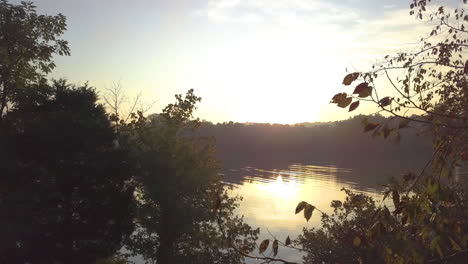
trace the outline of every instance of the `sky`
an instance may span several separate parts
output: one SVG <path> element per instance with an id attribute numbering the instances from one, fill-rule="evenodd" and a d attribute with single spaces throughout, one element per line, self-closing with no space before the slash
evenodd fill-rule
<path id="1" fill-rule="evenodd" d="M 51 15 L 62 13 L 67 17 L 67 31 L 62 38 L 69 41 L 72 55 L 68 57 L 56 57 L 57 68 L 51 74 L 50 78 L 65 78 L 75 83 L 83 83 L 87 81 L 102 94 L 115 83 L 120 82 L 129 99 L 141 92 L 144 103 L 153 105 L 151 112 L 159 112 L 167 104 L 173 102 L 175 94 L 183 94 L 192 87 L 202 99 L 196 115 L 202 119 L 214 122 L 233 121 L 237 122 L 294 123 L 347 119 L 353 115 L 370 113 L 375 110 L 371 105 L 362 105 L 352 114 L 329 103 L 334 94 L 354 88 L 344 87 L 341 83 L 347 72 L 364 71 L 385 55 L 414 48 L 417 42 L 427 31 L 427 25 L 422 24 L 409 15 L 409 0 L 167 0 L 35 0 L 39 12 Z"/>

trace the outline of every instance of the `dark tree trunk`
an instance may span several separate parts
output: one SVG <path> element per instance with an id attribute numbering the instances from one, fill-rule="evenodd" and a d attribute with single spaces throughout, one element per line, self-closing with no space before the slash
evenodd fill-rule
<path id="1" fill-rule="evenodd" d="M 73 235 L 72 216 L 73 212 L 72 195 L 73 189 L 70 182 L 70 179 L 65 179 L 64 194 L 63 192 L 64 198 L 64 217 L 62 229 L 63 241 L 63 259 L 64 263 L 70 263 L 70 264 L 75 262 L 73 258 Z"/>
<path id="2" fill-rule="evenodd" d="M 174 263 L 174 248 L 175 242 L 174 227 L 172 215 L 168 210 L 162 210 L 159 237 L 160 238 L 156 259 L 158 264 L 170 264 Z"/>

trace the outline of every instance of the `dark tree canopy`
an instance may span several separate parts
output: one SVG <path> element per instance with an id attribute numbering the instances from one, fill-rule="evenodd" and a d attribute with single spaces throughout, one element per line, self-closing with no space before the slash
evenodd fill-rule
<path id="1" fill-rule="evenodd" d="M 5 120 L 1 137 L 0 164 L 2 169 L 0 191 L 0 234 L 0 263 L 93 263 L 97 259 L 109 256 L 121 248 L 123 239 L 132 232 L 133 210 L 132 212 L 133 188 L 130 184 L 130 165 L 127 161 L 127 151 L 115 147 L 116 135 L 102 106 L 97 103 L 97 96 L 94 90 L 87 86 L 72 86 L 63 81 L 55 81 L 51 87 L 44 83 L 28 90 L 28 96 L 10 110 Z"/>
<path id="2" fill-rule="evenodd" d="M 11 4 L 4 0 L 0 0 L 0 121 L 3 116 L 8 105 L 14 103 L 23 90 L 32 83 L 44 81 L 45 75 L 56 67 L 52 59 L 54 54 L 63 55 L 69 55 L 70 51 L 67 41 L 59 39 L 66 29 L 66 18 L 61 13 L 55 16 L 43 15 L 37 14 L 35 6 L 30 2 L 22 2 L 18 5 Z"/>

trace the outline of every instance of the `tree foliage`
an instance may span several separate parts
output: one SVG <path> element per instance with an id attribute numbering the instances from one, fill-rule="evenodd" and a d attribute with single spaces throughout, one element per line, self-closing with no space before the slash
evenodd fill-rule
<path id="1" fill-rule="evenodd" d="M 55 64 L 53 61 L 53 54 L 64 55 L 69 55 L 70 51 L 67 41 L 60 39 L 66 28 L 66 18 L 61 14 L 54 16 L 36 14 L 36 7 L 30 2 L 22 2 L 18 5 L 11 4 L 4 0 L 0 0 L 0 121 L 5 113 L 5 109 L 11 104 L 14 104 L 21 93 L 25 89 L 31 84 L 45 81 L 45 75 L 55 68 Z"/>
<path id="2" fill-rule="evenodd" d="M 137 232 L 132 236 L 129 246 L 134 253 L 140 254 L 147 260 L 155 260 L 159 263 L 240 263 L 242 259 L 229 245 L 228 241 L 238 241 L 248 253 L 252 250 L 259 230 L 253 230 L 243 222 L 242 218 L 234 215 L 234 211 L 237 206 L 237 198 L 229 197 L 219 175 L 219 165 L 214 156 L 212 141 L 195 135 L 194 131 L 199 125 L 199 121 L 192 118 L 196 103 L 201 99 L 193 94 L 193 90 L 189 90 L 185 97 L 176 94 L 176 103 L 169 104 L 160 115 L 145 117 L 141 114 L 129 124 L 130 130 L 126 142 L 130 145 L 137 163 L 136 176 L 138 183 L 138 201 Z M 220 221 L 225 228 L 223 234 L 217 226 Z"/>
<path id="3" fill-rule="evenodd" d="M 306 163 L 312 160 L 316 162 L 326 162 L 333 161 L 344 167 L 355 166 L 368 166 L 390 161 L 403 167 L 408 166 L 414 166 L 414 161 L 422 164 L 431 157 L 432 152 L 431 137 L 425 132 L 425 126 L 421 124 L 410 124 L 411 129 L 400 129 L 401 139 L 392 137 L 390 141 L 376 136 L 373 141 L 371 133 L 362 133 L 362 120 L 366 118 L 375 123 L 387 123 L 392 126 L 398 126 L 400 121 L 379 115 L 359 115 L 345 120 L 330 122 L 294 124 L 296 125 L 227 122 L 215 124 L 203 121 L 197 132 L 200 136 L 216 138 L 216 155 L 223 163 L 225 169 L 236 168 L 253 164 L 266 167 L 271 166 L 281 166 L 296 162 Z M 374 179 L 369 179 L 375 183 Z"/>
<path id="4" fill-rule="evenodd" d="M 90 86 L 72 86 L 63 81 L 55 81 L 53 85 L 39 84 L 34 87 L 28 87 L 27 95 L 9 111 L 2 126 L 0 159 L 2 169 L 0 191 L 0 225 L 2 236 L 0 240 L 0 263 L 93 263 L 97 259 L 112 255 L 122 246 L 124 238 L 132 232 L 133 205 L 133 188 L 130 182 L 130 165 L 127 161 L 128 153 L 123 149 L 115 148 L 116 134 L 103 107 L 97 103 L 97 95 Z"/>

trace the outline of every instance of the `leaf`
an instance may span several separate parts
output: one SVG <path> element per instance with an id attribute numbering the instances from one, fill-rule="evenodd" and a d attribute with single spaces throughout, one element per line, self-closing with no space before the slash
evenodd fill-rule
<path id="1" fill-rule="evenodd" d="M 306 206 L 307 204 L 307 202 L 303 201 L 299 203 L 296 208 L 295 213 L 296 214 L 300 213 Z"/>
<path id="2" fill-rule="evenodd" d="M 430 244 L 430 249 L 434 251 L 434 250 L 438 253 L 440 257 L 443 257 L 443 253 L 440 246 L 440 240 L 441 240 L 440 236 L 438 236 L 433 239 L 432 240 Z"/>
<path id="3" fill-rule="evenodd" d="M 398 207 L 400 203 L 400 196 L 397 190 L 395 189 L 393 190 L 392 191 L 392 199 L 395 207 Z"/>
<path id="4" fill-rule="evenodd" d="M 353 94 L 359 94 L 365 89 L 368 87 L 368 83 L 364 82 L 361 83 L 355 87 L 355 91 L 354 89 Z"/>
<path id="5" fill-rule="evenodd" d="M 365 126 L 364 131 L 365 132 L 371 131 L 378 127 L 381 124 L 377 123 L 374 123 L 370 122 Z"/>
<path id="6" fill-rule="evenodd" d="M 266 239 L 262 241 L 259 247 L 259 252 L 260 254 L 264 252 L 265 252 L 265 251 L 268 247 L 269 243 L 269 239 Z"/>
<path id="7" fill-rule="evenodd" d="M 345 93 L 339 93 L 335 95 L 334 95 L 332 99 L 332 103 L 336 103 L 337 104 L 346 99 L 347 98 L 347 94 Z"/>
<path id="8" fill-rule="evenodd" d="M 462 249 L 460 245 L 450 237 L 451 238 L 449 238 L 453 249 L 456 251 L 462 251 Z"/>
<path id="9" fill-rule="evenodd" d="M 344 81 L 343 79 L 343 84 L 345 85 L 349 85 L 359 77 L 360 73 L 354 72 L 356 73 L 351 73 L 345 76 Z"/>
<path id="10" fill-rule="evenodd" d="M 350 97 L 347 98 L 338 103 L 338 106 L 342 108 L 346 108 L 352 101 L 352 98 Z"/>
<path id="11" fill-rule="evenodd" d="M 305 217 L 307 221 L 309 221 L 315 208 L 315 206 L 308 204 L 307 204 L 304 211 L 304 217 Z"/>
<path id="12" fill-rule="evenodd" d="M 272 246 L 273 250 L 273 255 L 276 256 L 278 252 L 278 240 L 275 239 Z"/>
<path id="13" fill-rule="evenodd" d="M 351 103 L 352 99 L 351 97 L 347 97 L 347 94 L 345 93 L 339 93 L 334 96 L 333 97 L 331 103 L 335 103 L 339 105 L 337 106 L 344 108 L 348 106 Z"/>
<path id="14" fill-rule="evenodd" d="M 349 112 L 350 112 L 356 109 L 359 105 L 360 101 L 356 101 L 352 103 L 349 108 Z"/>
<path id="15" fill-rule="evenodd" d="M 407 127 L 410 122 L 410 120 L 408 119 L 401 119 L 399 123 L 398 129 L 401 129 Z"/>
<path id="16" fill-rule="evenodd" d="M 368 85 L 367 89 L 365 89 L 358 95 L 360 98 L 364 98 L 369 96 L 373 93 L 372 92 L 373 87 L 369 86 Z"/>
<path id="17" fill-rule="evenodd" d="M 291 240 L 289 236 L 288 236 L 285 241 L 285 246 L 287 246 L 291 245 Z"/>
<path id="18" fill-rule="evenodd" d="M 358 94 L 359 97 L 364 98 L 369 96 L 370 94 L 371 96 L 372 89 L 373 88 L 367 85 L 369 84 L 365 82 L 361 82 L 358 86 L 357 85 L 353 93 L 354 94 Z"/>
<path id="19" fill-rule="evenodd" d="M 390 105 L 392 100 L 391 99 L 391 98 L 387 96 L 387 97 L 382 98 L 379 102 L 379 104 L 382 108 L 383 107 Z"/>
<path id="20" fill-rule="evenodd" d="M 356 236 L 353 241 L 353 245 L 356 247 L 360 246 L 361 242 L 361 238 L 358 236 Z"/>

